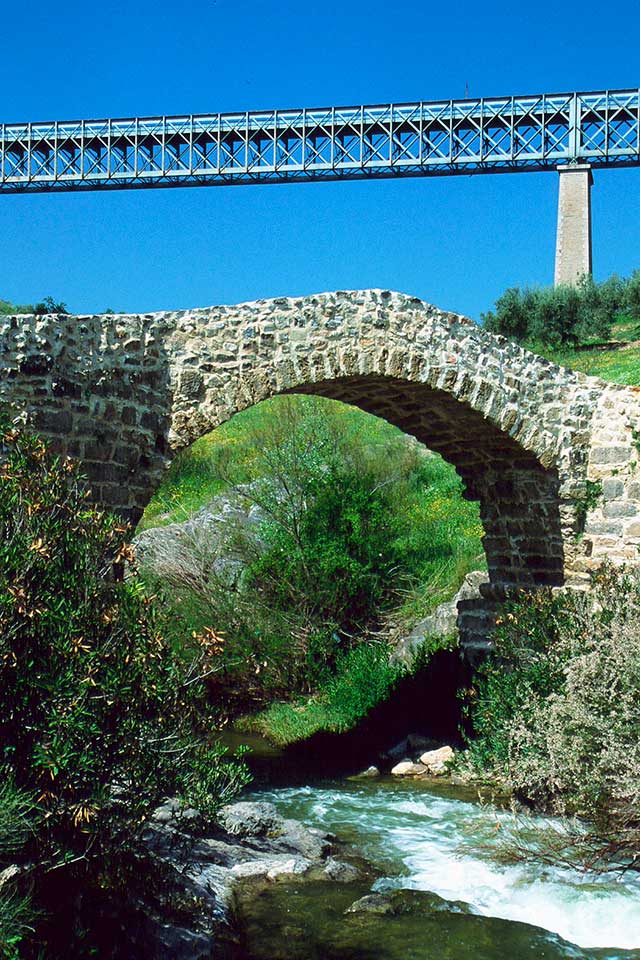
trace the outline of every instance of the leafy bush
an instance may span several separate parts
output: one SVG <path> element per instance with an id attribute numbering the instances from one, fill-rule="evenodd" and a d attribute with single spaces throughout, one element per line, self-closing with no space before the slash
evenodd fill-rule
<path id="1" fill-rule="evenodd" d="M 472 716 L 477 737 L 470 748 L 477 766 L 497 768 L 506 775 L 520 799 L 557 813 L 575 813 L 590 819 L 601 857 L 636 863 L 640 855 L 640 574 L 603 567 L 594 579 L 591 593 L 571 592 L 561 596 L 542 594 L 519 601 L 506 613 L 496 633 L 496 657 L 484 667 Z"/>
<path id="2" fill-rule="evenodd" d="M 400 519 L 391 502 L 389 486 L 393 480 L 400 481 L 406 468 L 406 458 L 398 448 L 400 463 L 390 470 L 384 461 L 371 462 L 365 451 L 354 444 L 343 447 L 331 420 L 317 407 L 306 404 L 300 417 L 294 404 L 289 400 L 283 420 L 289 428 L 286 434 L 261 448 L 263 475 L 252 497 L 267 517 L 259 533 L 265 548 L 251 566 L 251 578 L 270 604 L 280 608 L 299 607 L 306 615 L 351 629 L 365 624 L 394 587 L 394 568 L 399 560 L 393 544 L 400 531 Z"/>
<path id="3" fill-rule="evenodd" d="M 384 422 L 345 405 L 312 397 L 279 397 L 239 416 L 235 435 L 226 429 L 221 451 L 212 438 L 199 445 L 167 483 L 175 509 L 180 476 L 186 477 L 189 503 L 194 489 L 204 490 L 208 462 L 209 489 L 219 493 L 223 475 L 249 482 L 226 493 L 227 510 L 216 500 L 211 509 L 230 518 L 222 538 L 205 523 L 186 524 L 145 569 L 146 575 L 165 598 L 171 633 L 178 648 L 188 647 L 189 635 L 213 623 L 224 636 L 220 671 L 210 679 L 211 689 L 231 714 L 256 709 L 271 701 L 323 689 L 344 667 L 348 650 L 382 626 L 387 616 L 413 623 L 440 599 L 448 598 L 479 558 L 481 529 L 477 506 L 462 499 L 460 482 L 452 468 Z M 239 560 L 242 571 L 235 579 L 221 570 L 221 555 Z M 244 517 L 251 511 L 260 522 L 242 523 L 235 507 L 244 502 Z M 161 491 L 158 502 L 168 502 Z"/>
<path id="4" fill-rule="evenodd" d="M 49 295 L 42 301 L 35 304 L 16 304 L 0 299 L 0 315 L 25 314 L 30 314 L 34 313 L 38 315 L 51 314 L 67 314 L 68 311 L 65 303 L 57 301 Z"/>
<path id="5" fill-rule="evenodd" d="M 176 658 L 159 632 L 153 608 L 136 576 L 123 577 L 133 558 L 124 524 L 88 505 L 86 490 L 72 461 L 53 459 L 42 441 L 5 420 L 0 425 L 0 727 L 0 762 L 18 793 L 37 808 L 32 834 L 25 837 L 24 856 L 35 865 L 30 872 L 33 882 L 68 862 L 98 863 L 100 869 L 134 843 L 146 815 L 165 795 L 182 794 L 187 802 L 196 792 L 204 814 L 210 813 L 246 780 L 243 766 L 224 763 L 202 734 L 217 720 L 206 702 L 201 678 L 214 669 L 219 645 L 215 634 L 202 634 L 195 639 L 197 654 L 188 664 Z M 205 772 L 207 789 L 201 789 Z"/>
<path id="6" fill-rule="evenodd" d="M 481 320 L 488 331 L 500 334 L 520 342 L 536 343 L 555 346 L 570 343 L 574 344 L 610 338 L 613 324 L 622 319 L 632 322 L 640 322 L 640 271 L 636 271 L 629 279 L 623 280 L 615 276 L 599 284 L 589 276 L 584 276 L 576 287 L 566 286 L 536 289 L 509 288 L 496 302 L 495 309 L 482 315 Z"/>

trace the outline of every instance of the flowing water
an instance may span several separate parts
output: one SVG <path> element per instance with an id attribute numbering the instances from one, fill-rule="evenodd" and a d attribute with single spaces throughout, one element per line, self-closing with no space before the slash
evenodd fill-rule
<path id="1" fill-rule="evenodd" d="M 366 890 L 327 892 L 327 885 L 275 885 L 253 908 L 254 929 L 259 940 L 246 955 L 258 958 L 347 958 L 375 960 L 416 957 L 420 960 L 474 957 L 478 960 L 517 960 L 521 957 L 640 959 L 640 875 L 589 875 L 572 868 L 550 867 L 539 861 L 520 863 L 504 861 L 504 837 L 512 827 L 512 814 L 472 801 L 470 793 L 451 787 L 382 780 L 370 782 L 331 782 L 314 786 L 261 790 L 254 798 L 273 801 L 281 814 L 334 833 L 342 840 L 351 841 L 383 875 L 374 885 L 375 890 L 426 891 L 430 894 L 406 895 L 402 915 L 377 919 L 375 931 L 344 917 L 344 909 Z M 533 817 L 526 827 L 530 842 L 542 841 L 550 821 Z"/>

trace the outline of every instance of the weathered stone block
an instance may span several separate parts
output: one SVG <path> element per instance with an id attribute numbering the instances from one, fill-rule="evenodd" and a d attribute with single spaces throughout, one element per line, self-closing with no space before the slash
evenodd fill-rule
<path id="1" fill-rule="evenodd" d="M 624 485 L 622 480 L 615 478 L 608 478 L 602 482 L 602 495 L 605 500 L 613 500 L 622 497 L 624 493 Z"/>
<path id="2" fill-rule="evenodd" d="M 593 449 L 591 455 L 591 462 L 595 464 L 620 464 L 628 462 L 631 458 L 632 450 L 630 446 L 626 447 L 620 446 L 604 446 Z"/>
<path id="3" fill-rule="evenodd" d="M 35 429 L 48 433 L 65 435 L 71 433 L 73 428 L 73 416 L 69 410 L 46 410 L 38 410 L 35 415 Z"/>
<path id="4" fill-rule="evenodd" d="M 629 517 L 634 516 L 640 512 L 639 508 L 639 504 L 633 501 L 614 500 L 614 501 L 605 502 L 603 506 L 603 515 L 608 518 L 611 517 Z"/>

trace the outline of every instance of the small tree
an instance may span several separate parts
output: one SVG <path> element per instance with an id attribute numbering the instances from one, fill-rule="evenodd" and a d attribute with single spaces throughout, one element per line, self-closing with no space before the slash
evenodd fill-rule
<path id="1" fill-rule="evenodd" d="M 33 309 L 33 311 L 36 315 L 59 314 L 67 314 L 68 312 L 66 304 L 61 301 L 55 301 L 53 297 L 47 296 L 42 301 L 37 303 Z"/>

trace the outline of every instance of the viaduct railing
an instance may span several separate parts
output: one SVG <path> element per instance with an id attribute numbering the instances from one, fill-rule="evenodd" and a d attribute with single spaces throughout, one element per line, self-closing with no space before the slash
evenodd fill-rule
<path id="1" fill-rule="evenodd" d="M 363 179 L 548 170 L 558 169 L 560 176 L 555 283 L 576 283 L 583 274 L 591 273 L 591 169 L 640 165 L 640 89 L 363 106 L 164 117 L 0 124 L 0 194 Z"/>

